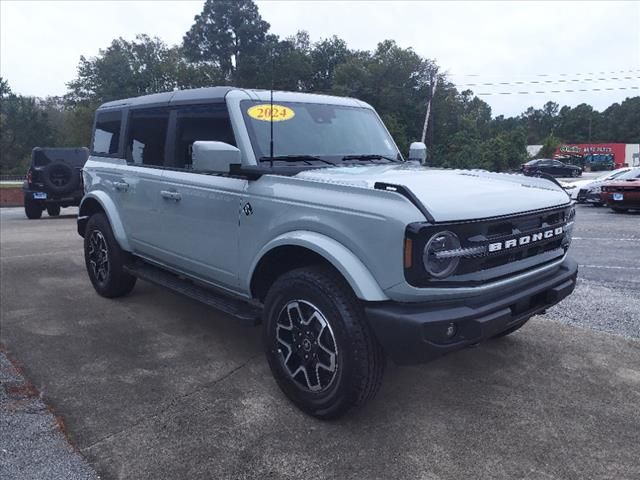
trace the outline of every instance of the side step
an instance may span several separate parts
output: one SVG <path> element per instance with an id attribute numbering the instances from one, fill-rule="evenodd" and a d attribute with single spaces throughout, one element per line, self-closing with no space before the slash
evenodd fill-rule
<path id="1" fill-rule="evenodd" d="M 249 325 L 254 326 L 260 324 L 261 309 L 244 301 L 230 297 L 200 285 L 189 279 L 171 273 L 142 261 L 137 261 L 124 267 L 127 272 L 141 279 L 169 289 L 173 291 L 198 301 L 232 316 Z"/>

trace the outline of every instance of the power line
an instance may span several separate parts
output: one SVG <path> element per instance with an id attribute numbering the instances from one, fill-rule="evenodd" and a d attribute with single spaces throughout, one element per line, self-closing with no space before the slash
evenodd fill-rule
<path id="1" fill-rule="evenodd" d="M 536 77 L 542 77 L 565 76 L 577 76 L 594 75 L 613 74 L 626 73 L 639 72 L 640 69 L 631 69 L 627 70 L 604 71 L 598 72 L 589 72 L 567 73 L 548 73 L 528 74 Z M 479 77 L 488 76 L 485 74 L 463 74 L 447 73 L 446 76 L 471 77 Z"/>
<path id="2" fill-rule="evenodd" d="M 578 83 L 590 83 L 602 81 L 620 81 L 640 79 L 640 76 L 621 76 L 619 77 L 597 78 L 571 79 L 545 80 L 513 81 L 511 82 L 481 82 L 475 83 L 455 84 L 456 86 L 461 87 L 495 86 L 510 85 L 542 84 L 555 84 Z"/>
<path id="3" fill-rule="evenodd" d="M 562 93 L 575 93 L 582 92 L 603 91 L 626 90 L 640 90 L 640 87 L 634 86 L 630 87 L 609 87 L 603 88 L 581 89 L 567 89 L 559 90 L 537 91 L 528 91 L 506 92 L 489 92 L 475 93 L 476 96 L 504 95 L 524 95 L 539 94 Z"/>

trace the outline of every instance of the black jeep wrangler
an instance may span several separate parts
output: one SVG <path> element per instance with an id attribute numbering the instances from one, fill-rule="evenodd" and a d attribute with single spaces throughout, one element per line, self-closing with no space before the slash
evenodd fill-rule
<path id="1" fill-rule="evenodd" d="M 37 219 L 41 217 L 43 210 L 47 210 L 49 216 L 56 216 L 60 214 L 61 207 L 78 206 L 83 196 L 83 191 L 81 171 L 88 158 L 88 148 L 45 148 L 37 147 L 32 150 L 31 164 L 24 183 L 24 204 L 26 216 L 30 219 Z"/>

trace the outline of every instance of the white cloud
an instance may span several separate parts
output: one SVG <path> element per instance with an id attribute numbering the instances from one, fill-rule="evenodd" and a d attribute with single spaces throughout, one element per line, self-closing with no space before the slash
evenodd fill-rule
<path id="1" fill-rule="evenodd" d="M 553 78 L 558 79 L 592 78 L 577 76 L 558 77 L 559 72 L 570 74 L 634 69 L 632 80 L 610 80 L 571 84 L 580 88 L 609 88 L 640 86 L 640 2 L 324 2 L 258 1 L 262 17 L 271 24 L 273 33 L 283 36 L 293 35 L 297 30 L 308 30 L 313 41 L 335 35 L 345 39 L 351 48 L 372 49 L 382 39 L 393 38 L 403 47 L 412 47 L 421 55 L 435 59 L 458 83 L 527 81 Z M 203 1 L 181 2 L 13 2 L 1 1 L 0 6 L 0 70 L 17 92 L 42 96 L 65 93 L 65 83 L 73 78 L 80 55 L 93 56 L 118 35 L 130 39 L 140 32 L 158 36 L 170 44 L 179 43 L 202 6 Z M 494 114 L 516 115 L 531 105 L 538 107 L 549 100 L 571 105 L 587 102 L 601 109 L 628 96 L 640 95 L 640 90 L 526 95 L 495 95 L 481 97 L 492 106 Z M 534 90 L 565 90 L 564 84 L 541 86 L 532 85 L 471 88 L 477 92 L 527 91 Z M 536 77 L 544 73 L 556 74 L 554 77 Z M 609 79 L 617 75 L 609 74 L 596 77 Z M 467 77 L 471 73 L 482 77 Z"/>

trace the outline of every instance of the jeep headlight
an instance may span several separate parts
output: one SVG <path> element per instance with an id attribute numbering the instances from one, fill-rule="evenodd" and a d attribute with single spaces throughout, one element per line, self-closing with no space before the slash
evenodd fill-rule
<path id="1" fill-rule="evenodd" d="M 440 279 L 450 276 L 456 269 L 460 260 L 461 243 L 456 235 L 449 231 L 443 231 L 435 234 L 431 237 L 424 248 L 423 257 L 424 268 L 430 276 Z"/>

